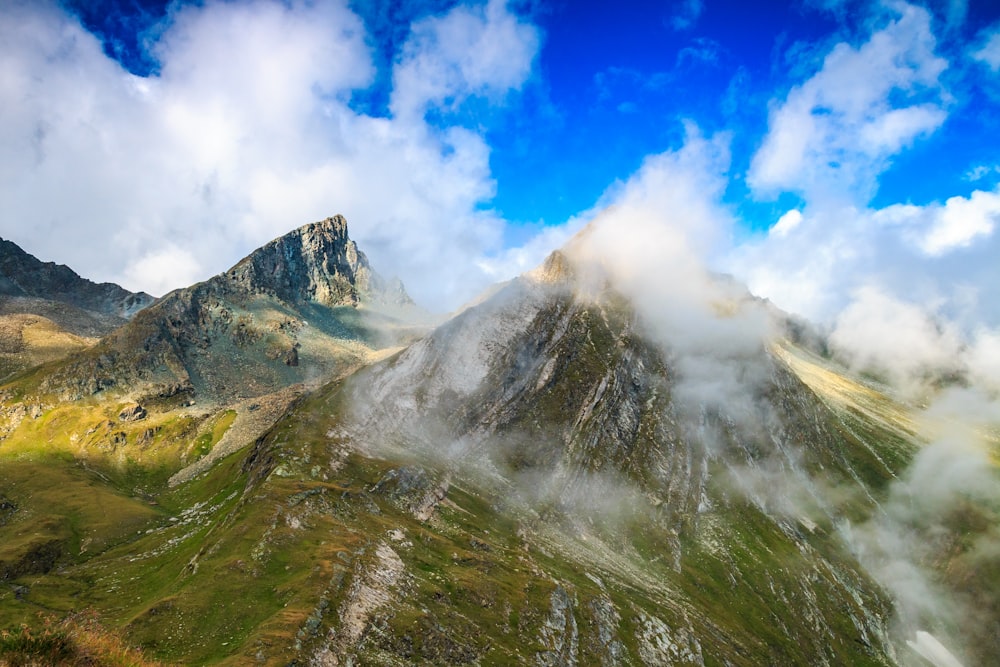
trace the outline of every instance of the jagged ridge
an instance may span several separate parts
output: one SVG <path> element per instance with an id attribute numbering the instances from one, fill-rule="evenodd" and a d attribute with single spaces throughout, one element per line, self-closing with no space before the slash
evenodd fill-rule
<path id="1" fill-rule="evenodd" d="M 399 281 L 388 283 L 372 270 L 366 256 L 348 236 L 346 218 L 339 215 L 299 228 L 265 245 L 242 260 L 219 278 L 228 282 L 231 290 L 248 294 L 269 294 L 290 303 L 314 302 L 329 306 L 346 305 L 354 306 L 364 302 L 403 305 L 412 303 Z"/>

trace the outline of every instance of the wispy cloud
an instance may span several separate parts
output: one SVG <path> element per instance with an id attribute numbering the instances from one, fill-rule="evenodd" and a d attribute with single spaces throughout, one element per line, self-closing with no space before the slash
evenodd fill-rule
<path id="1" fill-rule="evenodd" d="M 982 33 L 979 45 L 969 52 L 972 58 L 984 64 L 994 72 L 1000 71 L 1000 23 Z"/>
<path id="2" fill-rule="evenodd" d="M 700 0 L 680 0 L 676 3 L 674 12 L 670 19 L 670 24 L 673 29 L 677 31 L 689 30 L 694 28 L 704 10 L 704 3 Z"/>

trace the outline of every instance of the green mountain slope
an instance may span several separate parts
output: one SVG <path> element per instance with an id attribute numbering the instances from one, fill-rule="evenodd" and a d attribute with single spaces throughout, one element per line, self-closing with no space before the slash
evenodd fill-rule
<path id="1" fill-rule="evenodd" d="M 629 296 L 590 274 L 572 256 L 556 252 L 541 269 L 509 283 L 389 358 L 327 369 L 331 381 L 316 388 L 280 387 L 296 378 L 264 375 L 269 394 L 233 397 L 208 411 L 197 402 L 217 391 L 206 361 L 251 364 L 228 349 L 233 330 L 214 306 L 172 307 L 176 327 L 210 342 L 173 353 L 195 391 L 153 396 L 136 403 L 122 393 L 135 379 L 123 373 L 109 388 L 73 401 L 38 398 L 71 372 L 68 365 L 45 366 L 6 388 L 6 402 L 26 411 L 0 442 L 0 627 L 32 622 L 39 610 L 58 616 L 87 608 L 153 657 L 177 664 L 449 665 L 474 664 L 601 665 L 922 664 L 897 623 L 897 604 L 847 534 L 887 515 L 899 482 L 922 444 L 913 412 L 881 393 L 842 374 L 828 361 L 771 334 L 769 307 L 723 284 L 704 314 L 684 313 L 683 324 L 697 335 L 665 327 Z M 973 664 L 990 664 L 992 619 L 966 629 L 928 616 L 917 628 L 972 647 Z M 971 590 L 993 581 L 990 571 L 969 572 L 969 546 L 945 553 Z M 964 534 L 971 537 L 990 531 L 987 510 L 971 511 Z M 275 289 L 238 303 L 289 303 Z M 146 349 L 135 334 L 129 355 Z M 299 276 L 282 289 L 311 284 Z"/>

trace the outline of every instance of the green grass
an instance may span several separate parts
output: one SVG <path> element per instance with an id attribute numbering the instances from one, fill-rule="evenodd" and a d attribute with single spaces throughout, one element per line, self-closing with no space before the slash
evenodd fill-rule
<path id="1" fill-rule="evenodd" d="M 168 474 L 214 448 L 236 419 L 232 410 L 202 416 L 156 408 L 140 423 L 118 422 L 119 401 L 83 401 L 62 405 L 26 422 L 0 446 L 0 492 L 18 507 L 0 528 L 0 562 L 22 559 L 39 545 L 58 544 L 60 554 L 51 569 L 21 574 L 0 590 L 0 628 L 27 622 L 34 637 L 39 610 L 62 615 L 93 607 L 109 628 L 157 659 L 186 664 L 282 664 L 305 659 L 341 626 L 338 616 L 373 563 L 379 544 L 391 546 L 406 566 L 389 606 L 375 609 L 357 651 L 359 662 L 526 664 L 547 648 L 542 632 L 555 590 L 565 589 L 579 634 L 581 664 L 600 664 L 601 654 L 591 605 L 610 601 L 619 616 L 617 633 L 628 660 L 638 665 L 643 615 L 662 621 L 677 641 L 688 628 L 698 637 L 706 664 L 807 664 L 823 657 L 833 664 L 880 664 L 859 641 L 852 619 L 863 611 L 841 579 L 863 592 L 874 590 L 822 521 L 811 535 L 786 529 L 720 484 L 708 484 L 713 508 L 706 516 L 676 517 L 649 505 L 609 518 L 562 511 L 555 502 L 532 508 L 466 470 L 454 471 L 447 497 L 429 521 L 418 521 L 407 508 L 409 500 L 375 489 L 389 471 L 414 461 L 334 452 L 339 443 L 328 435 L 348 406 L 338 384 L 308 396 L 260 442 L 219 461 L 206 473 L 174 489 L 166 486 Z M 623 322 L 594 309 L 576 315 L 555 376 L 563 384 L 545 389 L 512 426 L 529 434 L 507 462 L 514 468 L 537 468 L 562 455 L 562 443 L 544 439 L 586 400 L 574 392 L 604 378 L 637 341 L 617 343 Z M 850 438 L 839 432 L 836 452 L 811 441 L 816 466 L 873 470 L 861 481 L 873 485 L 889 476 L 896 459 L 879 468 L 865 444 L 881 449 L 902 447 L 850 422 Z M 608 465 L 622 467 L 633 484 L 654 484 L 642 471 L 644 458 L 657 443 L 658 412 L 670 398 L 663 388 L 642 387 L 641 404 L 647 406 L 632 450 L 615 453 Z M 861 592 L 865 608 L 885 617 L 888 607 L 876 594 Z M 870 503 L 850 497 L 839 510 L 864 515 Z M 445 471 L 424 460 L 429 479 L 439 481 Z M 672 568 L 678 543 L 681 550 L 679 573 Z M 122 433 L 126 444 L 112 447 L 114 433 Z M 457 423 L 475 415 L 452 415 Z M 834 422 L 823 424 L 837 436 Z"/>
<path id="2" fill-rule="evenodd" d="M 226 410 L 217 414 L 211 421 L 207 429 L 195 439 L 194 449 L 194 453 L 197 458 L 207 455 L 231 426 L 237 415 L 236 410 Z"/>

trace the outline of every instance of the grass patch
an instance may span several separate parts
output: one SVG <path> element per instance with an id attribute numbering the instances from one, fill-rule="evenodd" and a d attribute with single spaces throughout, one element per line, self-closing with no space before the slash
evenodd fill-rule
<path id="1" fill-rule="evenodd" d="M 0 664 L 9 667 L 32 667 L 44 665 L 59 665 L 65 667 L 159 667 L 162 663 L 148 659 L 141 650 L 128 645 L 120 635 L 103 626 L 94 612 L 82 612 L 70 615 L 58 621 L 51 617 L 43 617 L 40 624 L 34 627 L 24 624 L 14 629 L 0 630 Z"/>

